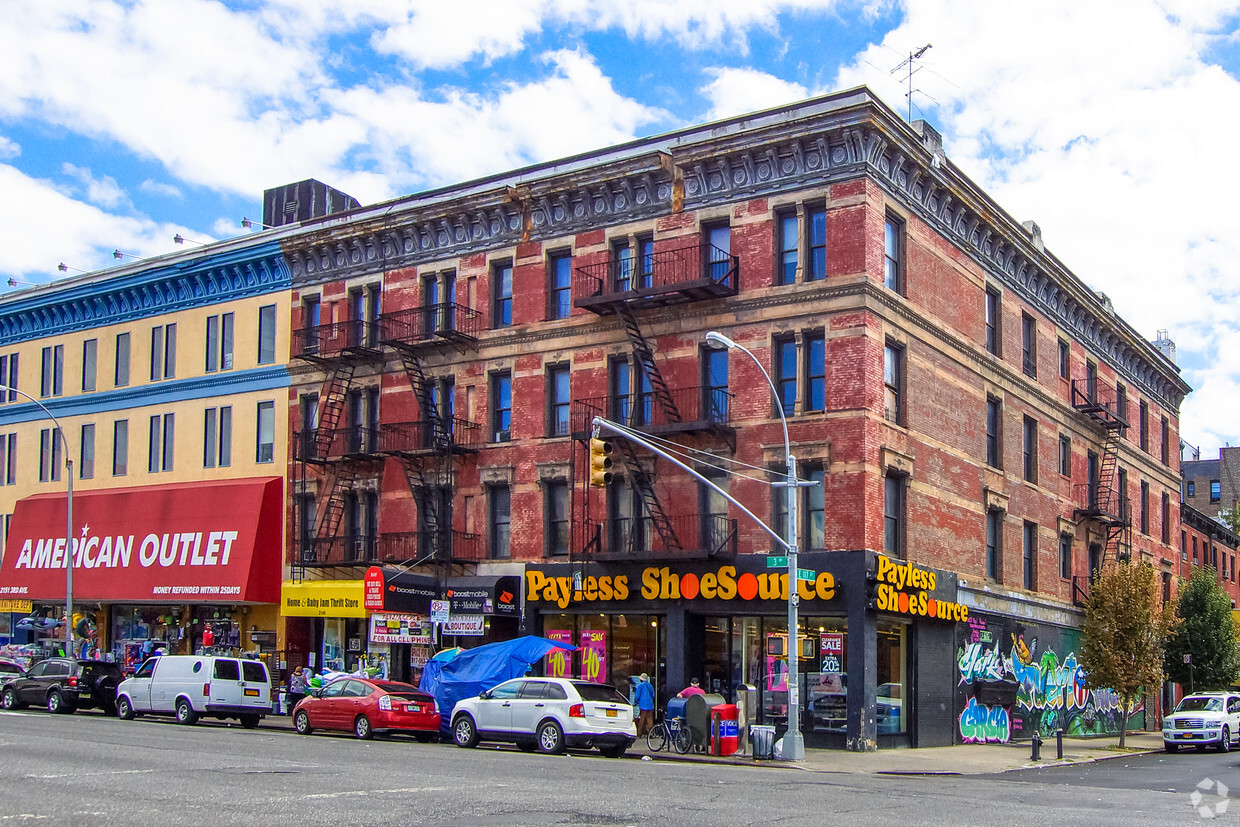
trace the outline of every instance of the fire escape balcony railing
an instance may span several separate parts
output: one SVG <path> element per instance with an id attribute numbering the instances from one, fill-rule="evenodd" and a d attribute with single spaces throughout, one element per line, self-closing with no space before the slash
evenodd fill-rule
<path id="1" fill-rule="evenodd" d="M 482 314 L 477 310 L 451 301 L 381 314 L 378 324 L 378 341 L 395 346 L 409 346 L 446 341 L 461 342 L 474 342 L 483 328 Z"/>
<path id="2" fill-rule="evenodd" d="M 581 434 L 591 430 L 593 417 L 599 416 L 635 429 L 653 432 L 677 432 L 729 427 L 734 394 L 724 389 L 699 386 L 690 386 L 669 391 L 680 419 L 672 420 L 653 392 L 621 396 L 594 397 L 574 400 L 570 415 L 573 433 Z"/>
<path id="3" fill-rule="evenodd" d="M 649 517 L 610 519 L 594 524 L 587 538 L 583 553 L 603 559 L 699 559 L 736 557 L 738 549 L 738 521 L 723 515 L 701 515 L 697 513 L 668 517 L 683 548 L 671 549 L 664 546 Z"/>
<path id="4" fill-rule="evenodd" d="M 437 419 L 381 424 L 376 441 L 376 452 L 386 454 L 414 455 L 431 452 L 470 451 L 482 447 L 484 439 L 482 425 L 455 417 L 448 419 Z"/>
<path id="5" fill-rule="evenodd" d="M 292 339 L 292 357 L 313 360 L 329 359 L 348 354 L 374 356 L 380 354 L 377 325 L 372 321 L 352 319 L 303 328 L 294 331 Z"/>
<path id="6" fill-rule="evenodd" d="M 405 562 L 423 560 L 462 561 L 476 561 L 485 559 L 485 547 L 479 535 L 453 530 L 422 529 L 408 532 L 387 532 L 380 535 L 378 556 L 381 562 Z"/>
<path id="7" fill-rule="evenodd" d="M 635 259 L 610 259 L 604 262 L 576 267 L 572 285 L 576 306 L 602 310 L 607 304 L 622 301 L 654 305 L 706 299 L 737 294 L 739 278 L 739 258 L 724 250 L 695 241 L 689 245 L 674 249 L 664 249 Z"/>
<path id="8" fill-rule="evenodd" d="M 377 562 L 378 541 L 374 535 L 360 534 L 347 534 L 320 538 L 304 538 L 301 543 L 302 554 L 301 565 L 308 566 L 336 566 L 365 564 Z"/>
<path id="9" fill-rule="evenodd" d="M 313 463 L 345 459 L 371 458 L 381 453 L 379 446 L 380 429 L 353 426 L 333 429 L 316 429 L 294 432 L 294 460 Z"/>
<path id="10" fill-rule="evenodd" d="M 1076 516 L 1098 520 L 1110 526 L 1121 527 L 1130 525 L 1131 515 L 1129 499 L 1118 492 L 1111 492 L 1105 499 L 1101 494 L 1098 485 L 1085 483 L 1072 486 Z"/>
<path id="11" fill-rule="evenodd" d="M 1077 411 L 1089 415 L 1109 429 L 1127 427 L 1126 412 L 1119 410 L 1118 395 L 1114 389 L 1097 379 L 1078 380 L 1074 379 L 1071 383 L 1071 403 Z"/>

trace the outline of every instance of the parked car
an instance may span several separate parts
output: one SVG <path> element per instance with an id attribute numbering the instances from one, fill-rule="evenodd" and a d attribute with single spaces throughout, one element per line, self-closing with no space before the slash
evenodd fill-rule
<path id="1" fill-rule="evenodd" d="M 97 708 L 111 714 L 115 711 L 116 689 L 123 679 L 121 669 L 116 664 L 97 660 L 64 658 L 50 658 L 33 664 L 24 676 L 15 678 L 6 683 L 0 695 L 0 705 L 7 710 L 17 709 L 30 705 L 39 705 L 54 713 L 71 713 L 77 709 Z"/>
<path id="2" fill-rule="evenodd" d="M 351 731 L 360 739 L 371 739 L 375 733 L 410 732 L 420 741 L 427 742 L 437 735 L 441 719 L 434 698 L 409 684 L 400 682 L 349 677 L 336 679 L 319 689 L 315 689 L 295 706 L 293 712 L 294 727 L 300 734 L 307 735 L 317 729 Z"/>
<path id="3" fill-rule="evenodd" d="M 1240 736 L 1240 694 L 1226 692 L 1192 693 L 1181 700 L 1173 714 L 1164 717 L 1163 728 L 1164 747 L 1167 752 L 1176 752 L 1181 745 L 1193 745 L 1201 752 L 1211 743 L 1221 752 L 1228 752 Z"/>
<path id="4" fill-rule="evenodd" d="M 517 678 L 500 684 L 474 698 L 467 698 L 457 703 L 452 714 L 451 732 L 456 745 L 468 748 L 476 746 L 480 740 L 513 742 L 524 751 L 538 750 L 552 754 L 562 753 L 566 747 L 596 748 L 606 757 L 621 757 L 636 739 L 633 709 L 627 698 L 612 686 L 577 680 L 550 678 Z"/>
<path id="5" fill-rule="evenodd" d="M 255 660 L 216 656 L 184 655 L 166 655 L 147 659 L 132 676 L 119 685 L 116 695 L 116 714 L 125 721 L 143 714 L 173 715 L 179 723 L 193 725 L 203 715 L 211 715 L 219 719 L 236 718 L 247 728 L 255 728 L 261 719 L 272 711 L 270 676 L 263 662 Z"/>
<path id="6" fill-rule="evenodd" d="M 0 660 L 0 691 L 10 681 L 18 677 L 24 677 L 26 673 L 25 669 L 19 664 L 15 662 L 7 660 Z"/>

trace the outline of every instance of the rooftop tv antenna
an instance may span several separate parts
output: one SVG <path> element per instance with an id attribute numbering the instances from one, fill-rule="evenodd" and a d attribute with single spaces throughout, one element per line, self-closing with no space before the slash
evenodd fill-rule
<path id="1" fill-rule="evenodd" d="M 890 73 L 894 74 L 907 67 L 906 77 L 907 89 L 906 96 L 908 103 L 908 120 L 911 124 L 912 95 L 914 91 L 922 91 L 913 89 L 912 84 L 913 75 L 922 68 L 916 63 L 933 45 L 928 43 L 914 52 L 910 52 L 909 57 L 894 68 Z"/>

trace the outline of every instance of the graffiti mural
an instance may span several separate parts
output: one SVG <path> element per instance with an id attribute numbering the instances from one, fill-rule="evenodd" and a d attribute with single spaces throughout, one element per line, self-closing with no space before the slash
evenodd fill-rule
<path id="1" fill-rule="evenodd" d="M 1090 690 L 1086 686 L 1084 669 L 1078 663 L 1076 652 L 1080 634 L 1075 630 L 1017 622 L 1011 619 L 971 614 L 967 623 L 961 625 L 957 659 L 959 730 L 962 740 L 971 743 L 1000 742 L 1032 737 L 1034 730 L 1047 735 L 1063 729 L 1065 734 L 1078 736 L 1118 734 L 1122 713 L 1119 698 L 1109 689 Z M 1128 729 L 1144 727 L 1144 711 L 1139 701 L 1128 713 Z"/>

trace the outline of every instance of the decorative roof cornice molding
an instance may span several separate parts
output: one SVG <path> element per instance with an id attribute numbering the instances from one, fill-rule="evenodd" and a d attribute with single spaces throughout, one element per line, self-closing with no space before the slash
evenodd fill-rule
<path id="1" fill-rule="evenodd" d="M 678 193 L 687 212 L 755 197 L 769 197 L 869 175 L 894 199 L 973 258 L 994 278 L 1075 336 L 1092 353 L 1169 410 L 1176 410 L 1190 388 L 1170 361 L 1114 313 L 1113 309 L 1042 246 L 1039 235 L 1021 225 L 947 160 L 932 129 L 909 126 L 863 87 L 768 111 L 689 128 L 685 130 L 357 211 L 284 240 L 294 285 L 336 280 L 512 246 L 522 241 L 556 237 L 671 214 Z"/>
<path id="2" fill-rule="evenodd" d="M 163 314 L 198 306 L 203 306 L 275 292 L 290 287 L 289 272 L 277 243 L 270 242 L 225 253 L 188 259 L 175 264 L 144 268 L 114 277 L 91 276 L 62 284 L 58 282 L 0 304 L 0 345 L 6 345 Z"/>
<path id="3" fill-rule="evenodd" d="M 1194 508 L 1187 503 L 1181 501 L 1181 521 L 1197 531 L 1219 540 L 1233 549 L 1240 547 L 1240 538 L 1228 527 L 1217 520 Z"/>

